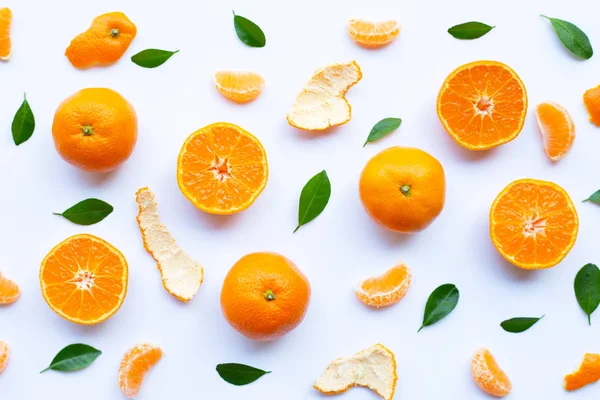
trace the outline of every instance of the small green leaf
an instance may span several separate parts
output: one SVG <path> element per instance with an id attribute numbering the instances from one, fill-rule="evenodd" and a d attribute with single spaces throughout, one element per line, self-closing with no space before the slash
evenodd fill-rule
<path id="1" fill-rule="evenodd" d="M 131 59 L 136 65 L 146 68 L 155 68 L 161 65 L 167 61 L 170 57 L 179 52 L 179 50 L 174 51 L 170 51 L 158 49 L 146 49 L 132 56 Z"/>
<path id="2" fill-rule="evenodd" d="M 255 381 L 266 374 L 271 373 L 271 371 L 266 371 L 242 364 L 232 363 L 220 364 L 216 366 L 216 369 L 221 378 L 227 382 L 234 385 L 241 386 L 246 385 Z"/>
<path id="3" fill-rule="evenodd" d="M 459 299 L 459 292 L 454 284 L 444 284 L 434 290 L 429 297 L 426 304 L 422 326 L 418 329 L 419 333 L 424 327 L 432 325 L 445 317 L 453 311 L 457 304 Z"/>
<path id="4" fill-rule="evenodd" d="M 536 317 L 518 317 L 509 319 L 504 321 L 500 324 L 503 329 L 508 332 L 513 333 L 518 333 L 526 331 L 544 317 L 544 315 L 538 318 Z"/>
<path id="5" fill-rule="evenodd" d="M 261 28 L 253 22 L 246 18 L 235 14 L 233 11 L 234 19 L 234 27 L 237 35 L 240 40 L 247 45 L 251 47 L 255 47 L 260 48 L 266 46 L 266 40 L 265 35 Z"/>
<path id="6" fill-rule="evenodd" d="M 49 367 L 41 371 L 40 374 L 49 370 L 64 371 L 77 371 L 85 368 L 92 364 L 98 356 L 102 355 L 102 352 L 86 344 L 71 344 L 60 351 L 53 359 Z"/>
<path id="7" fill-rule="evenodd" d="M 368 143 L 373 142 L 382 138 L 393 132 L 395 130 L 401 125 L 402 121 L 400 118 L 384 118 L 374 125 L 370 132 L 368 137 L 363 147 Z"/>
<path id="8" fill-rule="evenodd" d="M 575 278 L 574 284 L 575 296 L 580 306 L 588 317 L 588 322 L 591 326 L 591 315 L 597 308 L 600 303 L 600 270 L 595 264 L 587 264 L 580 269 Z"/>
<path id="9" fill-rule="evenodd" d="M 14 143 L 18 146 L 28 140 L 33 134 L 35 127 L 35 120 L 34 115 L 24 94 L 24 99 L 20 107 L 17 111 L 14 117 L 11 128 Z"/>
<path id="10" fill-rule="evenodd" d="M 298 225 L 294 231 L 294 233 L 303 225 L 311 221 L 321 214 L 328 203 L 331 193 L 331 185 L 325 169 L 311 178 L 306 184 L 302 190 L 299 204 Z"/>
<path id="11" fill-rule="evenodd" d="M 89 198 L 78 203 L 61 213 L 54 213 L 54 215 L 59 215 L 76 224 L 83 225 L 91 225 L 100 222 L 110 214 L 114 209 L 111 205 L 101 200 L 93 198 Z"/>
<path id="12" fill-rule="evenodd" d="M 585 202 L 591 202 L 600 205 L 600 190 L 599 190 L 595 192 L 590 196 L 590 197 L 582 201 Z"/>
<path id="13" fill-rule="evenodd" d="M 590 59 L 593 55 L 593 49 L 588 37 L 580 28 L 570 22 L 541 15 L 544 18 L 550 21 L 558 37 L 565 47 L 575 55 L 583 59 Z"/>
<path id="14" fill-rule="evenodd" d="M 448 29 L 448 33 L 455 38 L 463 40 L 470 40 L 479 38 L 483 36 L 495 27 L 480 22 L 472 21 L 457 25 L 456 25 Z"/>

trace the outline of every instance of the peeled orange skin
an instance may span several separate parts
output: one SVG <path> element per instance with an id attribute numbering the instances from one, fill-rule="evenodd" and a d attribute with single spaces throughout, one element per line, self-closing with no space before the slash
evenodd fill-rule
<path id="1" fill-rule="evenodd" d="M 0 340 L 0 374 L 2 374 L 6 368 L 8 364 L 10 357 L 10 353 L 9 348 L 6 342 Z"/>
<path id="2" fill-rule="evenodd" d="M 444 206 L 446 185 L 444 169 L 437 159 L 420 149 L 405 147 L 390 147 L 376 155 L 368 161 L 361 174 L 359 185 L 360 198 L 366 211 L 371 218 L 383 226 L 394 231 L 402 233 L 415 233 L 427 228 L 441 212 Z"/>
<path id="3" fill-rule="evenodd" d="M 137 28 L 127 17 L 123 12 L 112 12 L 95 17 L 89 29 L 74 38 L 66 50 L 65 54 L 73 66 L 77 68 L 87 68 L 93 66 L 100 66 L 112 64 L 119 60 L 126 51 L 137 34 Z"/>
<path id="4" fill-rule="evenodd" d="M 263 91 L 265 84 L 264 80 L 258 73 L 247 71 L 217 71 L 214 75 L 214 80 L 216 88 L 223 96 L 232 101 L 238 103 L 246 103 L 255 100 Z"/>
<path id="5" fill-rule="evenodd" d="M 564 377 L 564 386 L 565 390 L 570 391 L 577 390 L 589 384 L 596 382 L 600 379 L 600 354 L 586 353 L 580 367 L 574 372 L 569 374 Z"/>
<path id="6" fill-rule="evenodd" d="M 268 341 L 277 339 L 296 328 L 303 320 L 309 304 L 311 291 L 308 280 L 292 261 L 279 254 L 267 252 L 259 252 L 246 255 L 236 262 L 227 275 L 223 283 L 220 300 L 223 315 L 232 327 L 245 336 L 251 339 L 261 341 Z"/>
<path id="7" fill-rule="evenodd" d="M 21 292 L 19 287 L 16 283 L 9 279 L 5 277 L 0 273 L 0 305 L 6 305 L 11 304 L 18 300 L 21 296 Z"/>
<path id="8" fill-rule="evenodd" d="M 557 161 L 563 158 L 572 147 L 575 136 L 575 126 L 572 117 L 565 108 L 554 102 L 544 102 L 536 105 L 536 116 L 537 122 L 543 141 L 545 151 L 548 157 L 553 161 Z"/>
<path id="9" fill-rule="evenodd" d="M 385 46 L 391 43 L 398 35 L 400 31 L 400 27 L 397 21 L 393 20 L 383 21 L 370 21 L 363 19 L 349 19 L 348 32 L 352 39 L 358 44 L 363 47 L 370 48 L 377 48 Z"/>
<path id="10" fill-rule="evenodd" d="M 472 375 L 475 382 L 484 392 L 497 397 L 503 397 L 509 394 L 512 389 L 512 385 L 507 375 L 499 366 L 491 353 L 486 348 L 478 349 L 472 359 L 471 368 Z"/>
<path id="11" fill-rule="evenodd" d="M 502 63 L 494 61 L 476 61 L 459 67 L 447 77 L 440 90 L 437 100 L 437 114 L 446 131 L 460 145 L 470 150 L 487 150 L 508 142 L 516 138 L 522 130 L 527 112 L 527 95 L 525 87 L 518 75 L 509 67 Z"/>
<path id="12" fill-rule="evenodd" d="M 136 397 L 140 390 L 146 376 L 150 370 L 162 357 L 163 353 L 161 349 L 151 344 L 142 344 L 135 346 L 126 352 L 121 362 L 118 374 L 118 386 L 122 393 L 129 399 Z"/>
<path id="13" fill-rule="evenodd" d="M 56 110 L 52 127 L 52 132 L 56 150 L 63 159 L 72 165 L 86 171 L 97 172 L 107 172 L 116 168 L 129 158 L 137 142 L 137 116 L 132 106 L 118 92 L 105 88 L 88 88 L 79 91 L 63 101 Z"/>
<path id="14" fill-rule="evenodd" d="M 579 226 L 579 222 L 576 210 L 568 194 L 559 186 L 551 182 L 532 179 L 521 179 L 511 183 L 495 198 L 490 210 L 490 234 L 492 242 L 500 254 L 508 261 L 520 268 L 527 269 L 540 269 L 551 268 L 563 260 L 575 244 Z"/>
<path id="15" fill-rule="evenodd" d="M 8 7 L 0 8 L 0 60 L 4 61 L 8 61 L 10 59 L 12 51 L 12 45 L 10 35 L 12 19 L 12 12 Z"/>
<path id="16" fill-rule="evenodd" d="M 586 91 L 583 96 L 583 100 L 589 115 L 589 119 L 595 126 L 600 127 L 600 85 L 597 86 Z"/>
<path id="17" fill-rule="evenodd" d="M 404 264 L 400 264 L 391 268 L 381 275 L 367 278 L 357 284 L 355 290 L 355 294 L 360 301 L 369 306 L 378 308 L 392 305 L 400 301 L 406 294 L 409 288 L 411 280 L 411 272 Z"/>

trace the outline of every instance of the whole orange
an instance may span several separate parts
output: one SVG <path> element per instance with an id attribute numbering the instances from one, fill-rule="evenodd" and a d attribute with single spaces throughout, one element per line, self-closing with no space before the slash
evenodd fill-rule
<path id="1" fill-rule="evenodd" d="M 279 254 L 267 252 L 259 252 L 246 255 L 236 262 L 227 275 L 224 281 L 221 294 L 221 306 L 223 314 L 232 327 L 247 337 L 256 340 L 266 341 L 276 339 L 291 331 L 300 324 L 306 314 L 311 292 L 308 280 L 292 261 Z"/>
<path id="2" fill-rule="evenodd" d="M 67 98 L 60 104 L 55 114 L 52 128 L 53 138 L 57 151 L 64 160 L 79 168 L 90 171 L 103 172 L 112 170 L 128 159 L 134 149 L 137 139 L 137 116 L 132 106 L 117 92 L 106 88 L 88 88 L 80 91 Z"/>
<path id="3" fill-rule="evenodd" d="M 378 223 L 392 230 L 403 233 L 411 233 L 420 231 L 428 227 L 441 212 L 445 201 L 445 176 L 443 168 L 437 159 L 420 149 L 404 147 L 391 147 L 379 153 L 369 160 L 362 172 L 359 185 L 360 197 L 366 211 Z"/>

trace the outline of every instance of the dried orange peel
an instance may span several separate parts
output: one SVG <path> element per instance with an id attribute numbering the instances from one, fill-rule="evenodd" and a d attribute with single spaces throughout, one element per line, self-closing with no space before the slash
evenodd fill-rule
<path id="1" fill-rule="evenodd" d="M 255 100 L 262 92 L 265 85 L 265 81 L 258 73 L 247 71 L 217 71 L 214 75 L 214 82 L 217 89 L 224 97 L 237 103 L 246 103 Z"/>
<path id="2" fill-rule="evenodd" d="M 589 384 L 596 382 L 600 379 L 600 354 L 586 353 L 580 367 L 574 372 L 569 374 L 564 377 L 564 386 L 565 390 L 571 391 L 579 389 Z"/>
<path id="3" fill-rule="evenodd" d="M 351 107 L 345 97 L 346 92 L 362 78 L 362 71 L 355 60 L 344 64 L 332 64 L 316 71 L 304 88 L 297 97 L 294 106 L 287 112 L 287 120 L 290 125 L 302 130 L 317 131 L 324 130 L 334 126 L 345 124 L 351 119 Z"/>
<path id="4" fill-rule="evenodd" d="M 359 282 L 355 288 L 355 293 L 359 300 L 366 305 L 379 308 L 392 305 L 400 301 L 406 294 L 410 285 L 411 279 L 411 271 L 404 264 L 400 264 L 391 268 L 381 275 L 367 278 Z"/>
<path id="5" fill-rule="evenodd" d="M 140 188 L 136 194 L 136 199 L 139 209 L 137 220 L 142 236 L 144 246 L 156 261 L 160 272 L 164 288 L 172 295 L 182 301 L 187 302 L 196 294 L 203 281 L 203 269 L 202 265 L 188 256 L 177 244 L 166 227 L 160 222 L 157 203 L 154 194 L 147 188 Z"/>
<path id="6" fill-rule="evenodd" d="M 503 397 L 509 394 L 512 389 L 512 385 L 507 375 L 499 366 L 489 350 L 483 348 L 478 350 L 472 358 L 471 369 L 472 375 L 475 382 L 484 392 L 497 397 Z"/>
<path id="7" fill-rule="evenodd" d="M 150 370 L 162 357 L 163 353 L 161 349 L 151 344 L 142 344 L 135 346 L 126 352 L 122 359 L 118 373 L 118 387 L 125 396 L 130 399 L 134 398 L 139 392 L 142 386 L 144 380 L 147 374 Z"/>
<path id="8" fill-rule="evenodd" d="M 13 303 L 19 299 L 21 292 L 17 284 L 11 280 L 5 277 L 0 272 L 0 305 L 5 305 Z"/>
<path id="9" fill-rule="evenodd" d="M 12 45 L 10 35 L 12 19 L 12 13 L 10 9 L 6 7 L 1 7 L 0 10 L 0 60 L 4 61 L 8 61 L 10 59 L 12 51 Z"/>
<path id="10" fill-rule="evenodd" d="M 349 357 L 337 359 L 330 364 L 325 371 L 318 379 L 314 388 L 322 393 L 330 395 L 342 393 L 353 387 L 358 386 L 369 388 L 385 400 L 389 400 L 393 398 L 397 381 L 396 364 L 394 354 L 388 349 L 380 344 L 376 344 Z"/>
<path id="11" fill-rule="evenodd" d="M 376 48 L 388 45 L 390 43 L 397 37 L 400 32 L 400 27 L 397 21 L 393 20 L 381 21 L 376 22 L 363 19 L 350 19 L 348 25 L 348 33 L 355 42 L 361 46 L 369 48 Z"/>
<path id="12" fill-rule="evenodd" d="M 0 374 L 2 374 L 6 368 L 8 364 L 10 356 L 8 344 L 0 339 Z"/>

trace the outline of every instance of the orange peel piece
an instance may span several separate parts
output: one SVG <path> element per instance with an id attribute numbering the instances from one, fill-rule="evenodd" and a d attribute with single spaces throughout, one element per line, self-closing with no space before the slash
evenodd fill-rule
<path id="1" fill-rule="evenodd" d="M 5 7 L 0 7 L 0 60 L 4 61 L 8 61 L 10 59 L 12 51 L 12 45 L 10 35 L 12 19 L 12 12 L 9 8 Z"/>
<path id="2" fill-rule="evenodd" d="M 563 158 L 572 147 L 576 134 L 575 125 L 569 112 L 562 106 L 552 101 L 548 101 L 537 104 L 535 112 L 538 127 L 541 134 L 545 151 L 550 160 L 557 161 Z"/>
<path id="3" fill-rule="evenodd" d="M 6 368 L 8 364 L 10 356 L 8 344 L 0 339 L 0 374 L 2 374 Z"/>
<path id="4" fill-rule="evenodd" d="M 351 119 L 351 107 L 345 97 L 346 91 L 362 79 L 361 69 L 355 61 L 346 63 L 329 65 L 316 71 L 304 88 L 297 97 L 294 106 L 287 112 L 287 120 L 290 125 L 302 130 L 317 131 L 324 130 L 334 126 L 345 124 Z"/>
<path id="5" fill-rule="evenodd" d="M 564 387 L 566 391 L 571 391 L 579 389 L 589 384 L 596 382 L 600 379 L 600 354 L 586 353 L 582 362 L 578 369 L 574 372 L 569 374 L 564 377 Z"/>
<path id="6" fill-rule="evenodd" d="M 18 300 L 21 295 L 21 292 L 19 287 L 16 283 L 9 279 L 5 277 L 0 272 L 0 305 L 5 305 L 13 303 Z"/>
<path id="7" fill-rule="evenodd" d="M 249 71 L 217 71 L 214 75 L 214 82 L 217 89 L 224 97 L 237 103 L 246 103 L 255 100 L 263 91 L 265 84 L 264 79 L 257 73 Z"/>
<path id="8" fill-rule="evenodd" d="M 411 282 L 411 272 L 409 268 L 402 263 L 393 267 L 382 274 L 377 276 L 367 278 L 359 282 L 355 288 L 355 293 L 359 300 L 366 305 L 379 308 L 392 305 L 400 301 L 406 294 Z"/>
<path id="9" fill-rule="evenodd" d="M 134 398 L 139 392 L 146 376 L 152 367 L 162 358 L 163 352 L 159 347 L 149 344 L 141 344 L 135 346 L 126 352 L 122 359 L 118 374 L 118 387 L 125 396 L 130 399 Z"/>
<path id="10" fill-rule="evenodd" d="M 385 400 L 391 400 L 394 395 L 397 379 L 395 356 L 391 351 L 381 344 L 377 344 L 346 358 L 341 358 L 333 361 L 319 378 L 314 386 L 315 389 L 325 394 L 338 394 L 344 392 L 353 387 L 358 386 L 369 388 Z"/>
<path id="11" fill-rule="evenodd" d="M 202 265 L 188 256 L 185 252 L 180 249 L 168 230 L 160 221 L 158 211 L 158 205 L 152 192 L 146 187 L 138 190 L 136 195 L 139 211 L 136 219 L 140 228 L 145 249 L 149 252 L 156 261 L 160 272 L 164 288 L 172 295 L 182 301 L 187 302 L 197 293 L 203 281 L 204 274 Z"/>
<path id="12" fill-rule="evenodd" d="M 400 32 L 400 26 L 396 20 L 378 21 L 371 21 L 363 19 L 350 19 L 348 25 L 348 32 L 354 42 L 355 42 L 361 46 L 369 48 L 376 48 L 385 46 L 392 42 L 397 37 Z"/>
<path id="13" fill-rule="evenodd" d="M 472 359 L 471 368 L 472 375 L 475 382 L 484 392 L 497 397 L 503 397 L 509 394 L 512 389 L 512 385 L 507 375 L 499 366 L 493 356 L 488 349 L 482 348 L 477 350 Z"/>

